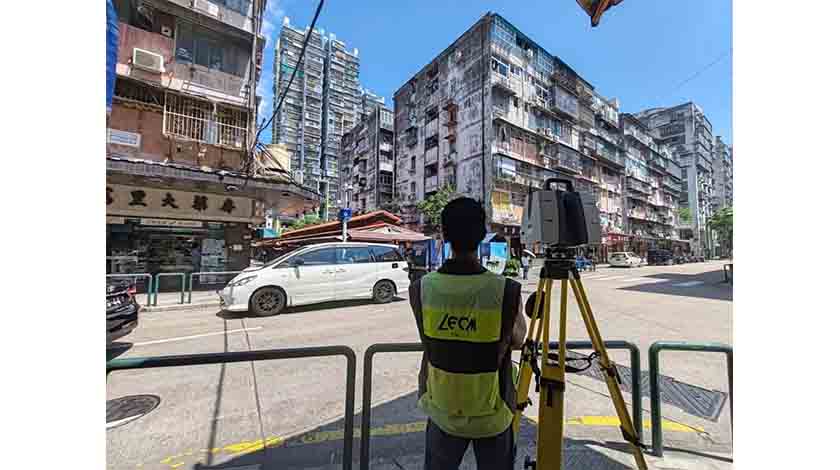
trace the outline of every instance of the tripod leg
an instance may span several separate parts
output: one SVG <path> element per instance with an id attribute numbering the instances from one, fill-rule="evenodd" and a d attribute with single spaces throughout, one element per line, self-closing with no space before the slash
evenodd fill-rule
<path id="1" fill-rule="evenodd" d="M 617 414 L 619 418 L 622 434 L 630 444 L 638 470 L 647 470 L 647 466 L 634 428 L 617 380 L 617 371 L 614 365 L 609 359 L 606 348 L 598 328 L 582 283 L 576 272 L 571 281 L 574 294 L 586 328 L 594 349 L 598 353 L 600 365 L 605 374 L 605 379 Z"/>
<path id="2" fill-rule="evenodd" d="M 550 291 L 543 309 L 542 352 L 542 372 L 540 380 L 540 392 L 539 423 L 537 437 L 537 470 L 555 470 L 562 469 L 563 461 L 564 396 L 565 382 L 565 373 L 566 329 L 568 290 L 568 279 L 561 279 L 561 289 L 559 327 L 559 348 L 558 355 L 559 361 L 549 360 L 550 316 Z"/>
<path id="3" fill-rule="evenodd" d="M 520 361 L 519 373 L 517 381 L 516 403 L 517 407 L 514 414 L 513 425 L 514 436 L 518 436 L 520 426 L 521 416 L 529 399 L 529 392 L 533 370 L 531 362 L 536 353 L 536 346 L 539 340 L 543 323 L 540 318 L 542 313 L 539 310 L 546 292 L 552 290 L 552 279 L 542 278 L 539 282 L 536 293 L 534 305 L 534 311 L 531 312 L 530 319 L 525 345 L 523 345 Z"/>

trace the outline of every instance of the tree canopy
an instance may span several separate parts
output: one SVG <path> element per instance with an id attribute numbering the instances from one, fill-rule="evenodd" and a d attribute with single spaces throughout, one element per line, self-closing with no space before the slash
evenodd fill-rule
<path id="1" fill-rule="evenodd" d="M 432 195 L 425 198 L 421 202 L 416 205 L 418 209 L 424 217 L 427 230 L 436 231 L 440 230 L 441 214 L 444 208 L 449 201 L 455 198 L 457 194 L 453 186 L 447 185 Z"/>

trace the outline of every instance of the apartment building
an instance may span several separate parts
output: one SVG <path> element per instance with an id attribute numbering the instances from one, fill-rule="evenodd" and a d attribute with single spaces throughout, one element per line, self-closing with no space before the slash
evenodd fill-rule
<path id="1" fill-rule="evenodd" d="M 360 119 L 366 117 L 377 108 L 385 105 L 385 98 L 375 94 L 373 91 L 363 88 L 361 92 L 361 106 L 359 115 Z"/>
<path id="2" fill-rule="evenodd" d="M 714 160 L 713 165 L 714 183 L 713 212 L 723 208 L 733 206 L 733 178 L 732 147 L 724 142 L 721 136 L 716 136 L 714 146 Z"/>
<path id="3" fill-rule="evenodd" d="M 681 192 L 680 179 L 681 175 L 679 167 L 667 147 L 658 144 L 645 124 L 630 114 L 622 113 L 621 118 L 621 126 L 624 138 L 624 146 L 626 161 L 625 209 L 627 233 L 631 236 L 631 250 L 643 254 L 650 248 L 674 249 L 675 240 L 678 240 L 677 226 L 679 197 Z"/>
<path id="4" fill-rule="evenodd" d="M 340 197 L 344 207 L 350 207 L 355 215 L 381 209 L 394 211 L 395 195 L 394 132 L 394 113 L 380 104 L 371 110 L 352 130 L 344 135 L 342 139 L 340 167 L 340 183 L 342 190 Z"/>
<path id="5" fill-rule="evenodd" d="M 687 224 L 680 221 L 679 230 L 680 238 L 691 240 L 691 249 L 696 254 L 710 254 L 711 243 L 706 228 L 709 218 L 712 214 L 713 179 L 713 152 L 712 125 L 698 105 L 691 101 L 674 107 L 648 109 L 635 114 L 636 118 L 647 126 L 658 143 L 667 147 L 676 158 L 681 169 L 682 187 L 679 205 L 690 210 L 690 220 Z"/>
<path id="6" fill-rule="evenodd" d="M 294 28 L 286 16 L 275 49 L 275 79 L 274 92 L 275 106 L 287 84 L 291 81 L 291 88 L 279 112 L 279 118 L 275 124 L 272 140 L 274 144 L 285 144 L 290 153 L 293 174 L 302 184 L 323 194 L 325 200 L 322 216 L 333 219 L 336 215 L 339 196 L 339 159 L 342 136 L 358 123 L 361 106 L 361 88 L 359 82 L 359 62 L 357 50 L 348 51 L 345 44 L 336 38 L 334 34 L 325 35 L 323 31 L 313 31 L 306 50 L 302 70 L 293 78 L 292 73 L 303 48 L 306 30 Z"/>
<path id="7" fill-rule="evenodd" d="M 416 209 L 417 203 L 447 185 L 452 185 L 457 192 L 483 202 L 490 220 L 490 229 L 507 237 L 516 249 L 519 242 L 519 228 L 527 193 L 530 187 L 541 187 L 546 178 L 563 176 L 575 179 L 578 190 L 595 195 L 600 210 L 603 238 L 591 247 L 602 260 L 608 251 L 627 249 L 629 241 L 624 194 L 626 177 L 623 128 L 619 116 L 619 101 L 605 98 L 570 66 L 541 47 L 498 14 L 488 13 L 403 85 L 394 94 L 397 156 L 397 191 L 404 221 L 422 229 L 423 221 Z M 656 236 L 674 236 L 668 229 L 661 227 Z M 663 191 L 654 202 L 663 205 L 667 199 Z"/>
<path id="8" fill-rule="evenodd" d="M 203 2 L 180 0 L 114 1 L 119 22 L 119 45 L 112 110 L 107 122 L 106 161 L 107 273 L 145 273 L 240 270 L 249 265 L 251 229 L 263 223 L 265 211 L 291 215 L 307 211 L 319 205 L 319 196 L 269 168 L 261 151 L 252 154 L 258 98 L 254 93 L 261 68 L 264 40 L 259 34 L 265 2 L 261 0 L 208 0 Z M 200 275 L 198 283 L 211 282 L 213 276 Z M 175 277 L 162 280 L 164 290 Z M 194 248 L 201 249 L 200 259 L 194 258 Z"/>

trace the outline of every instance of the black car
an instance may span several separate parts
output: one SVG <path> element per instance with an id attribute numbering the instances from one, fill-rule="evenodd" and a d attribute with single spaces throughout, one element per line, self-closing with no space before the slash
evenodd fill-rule
<path id="1" fill-rule="evenodd" d="M 132 282 L 120 281 L 106 281 L 106 344 L 110 344 L 115 340 L 128 334 L 138 325 L 140 307 L 135 298 L 135 287 Z"/>
<path id="2" fill-rule="evenodd" d="M 674 265 L 674 259 L 673 255 L 670 251 L 666 250 L 649 250 L 647 254 L 647 263 L 652 266 L 657 265 Z"/>

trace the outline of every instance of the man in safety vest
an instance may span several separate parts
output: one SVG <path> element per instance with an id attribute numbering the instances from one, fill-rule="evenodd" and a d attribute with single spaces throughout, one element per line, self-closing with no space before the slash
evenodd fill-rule
<path id="1" fill-rule="evenodd" d="M 480 265 L 477 250 L 486 233 L 486 213 L 478 202 L 469 198 L 458 198 L 448 203 L 441 214 L 443 239 L 451 245 L 453 257 L 445 262 L 440 269 L 412 283 L 409 292 L 411 305 L 424 348 L 419 381 L 419 406 L 429 417 L 426 434 L 425 468 L 439 470 L 457 469 L 468 446 L 472 442 L 479 470 L 513 468 L 515 442 L 511 426 L 515 405 L 515 390 L 511 360 L 511 348 L 520 348 L 526 335 L 526 323 L 522 313 L 521 284 L 488 271 Z"/>

